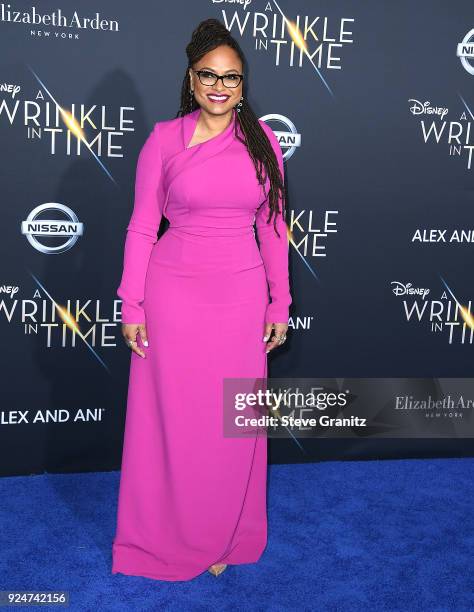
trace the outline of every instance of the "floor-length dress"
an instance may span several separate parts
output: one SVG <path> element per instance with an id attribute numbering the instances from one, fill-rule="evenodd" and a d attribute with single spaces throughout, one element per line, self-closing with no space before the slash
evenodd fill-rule
<path id="1" fill-rule="evenodd" d="M 112 572 L 170 581 L 190 580 L 215 563 L 239 564 L 257 562 L 267 544 L 266 490 L 267 466 L 267 439 L 261 432 L 252 437 L 224 437 L 222 429 L 223 378 L 267 376 L 266 344 L 263 340 L 265 322 L 287 322 L 291 299 L 288 275 L 288 239 L 285 220 L 278 215 L 279 238 L 271 221 L 267 225 L 269 178 L 264 193 L 245 145 L 237 139 L 233 129 L 240 129 L 234 109 L 231 123 L 224 131 L 206 141 L 189 147 L 201 109 L 180 117 L 156 123 L 140 153 L 136 173 L 134 206 L 125 241 L 123 275 L 117 293 L 122 299 L 122 322 L 147 324 L 148 348 L 136 337 L 147 358 L 131 353 L 127 406 L 116 532 L 112 548 Z M 280 146 L 270 127 L 259 120 L 275 152 L 282 174 L 283 162 Z M 163 214 L 170 224 L 158 241 L 157 231 Z M 260 249 L 255 239 L 254 221 L 257 229 Z"/>

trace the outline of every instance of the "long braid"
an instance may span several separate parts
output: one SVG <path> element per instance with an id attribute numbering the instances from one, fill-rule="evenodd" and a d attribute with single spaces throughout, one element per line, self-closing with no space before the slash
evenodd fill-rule
<path id="1" fill-rule="evenodd" d="M 240 111 L 236 114 L 244 139 L 238 134 L 236 125 L 235 136 L 246 146 L 255 168 L 258 182 L 264 187 L 267 175 L 270 182 L 270 189 L 267 195 L 270 211 L 267 222 L 271 220 L 273 215 L 275 232 L 279 235 L 276 225 L 277 216 L 280 211 L 283 216 L 286 208 L 286 199 L 284 183 L 275 153 L 270 142 L 257 117 L 248 102 L 248 98 L 245 94 Z M 226 45 L 235 50 L 244 67 L 246 63 L 242 49 L 221 21 L 212 18 L 203 21 L 199 24 L 192 34 L 191 40 L 186 49 L 188 64 L 182 84 L 180 109 L 176 116 L 183 116 L 197 109 L 198 105 L 194 97 L 190 95 L 190 88 L 189 69 L 207 53 L 221 45 Z M 279 210 L 279 203 L 280 199 L 282 204 L 282 211 Z M 244 88 L 246 83 L 244 79 Z"/>

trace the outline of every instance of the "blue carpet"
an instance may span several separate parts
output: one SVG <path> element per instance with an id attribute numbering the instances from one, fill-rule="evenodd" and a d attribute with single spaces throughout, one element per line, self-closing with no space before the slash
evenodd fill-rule
<path id="1" fill-rule="evenodd" d="M 470 531 L 473 496 L 474 459 L 458 459 L 359 461 L 269 466 L 269 540 L 265 553 L 256 565 L 231 566 L 218 578 L 206 573 L 189 582 L 168 583 L 144 578 L 111 574 L 111 542 L 114 534 L 119 472 L 1 478 L 0 590 L 69 590 L 72 610 L 102 610 L 257 611 L 395 611 L 474 611 L 474 533 Z"/>

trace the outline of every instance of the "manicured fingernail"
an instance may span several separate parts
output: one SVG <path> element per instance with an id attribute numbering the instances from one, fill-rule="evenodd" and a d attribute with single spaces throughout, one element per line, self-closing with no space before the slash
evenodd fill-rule
<path id="1" fill-rule="evenodd" d="M 148 347 L 148 341 L 146 340 L 143 342 L 144 346 Z"/>
<path id="2" fill-rule="evenodd" d="M 267 335 L 263 337 L 263 341 L 265 342 L 269 339 L 269 335 Z"/>
<path id="3" fill-rule="evenodd" d="M 266 349 L 266 353 L 269 353 L 270 352 L 269 348 L 267 351 Z"/>

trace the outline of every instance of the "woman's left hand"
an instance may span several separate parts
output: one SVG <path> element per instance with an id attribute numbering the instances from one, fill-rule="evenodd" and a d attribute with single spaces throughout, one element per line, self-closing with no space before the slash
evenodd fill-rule
<path id="1" fill-rule="evenodd" d="M 272 350 L 278 346 L 282 345 L 286 340 L 286 335 L 288 328 L 288 323 L 267 323 L 265 326 L 265 334 L 263 340 L 266 343 L 270 338 L 270 341 L 267 345 L 266 353 L 268 353 Z M 272 336 L 272 330 L 274 331 Z"/>

